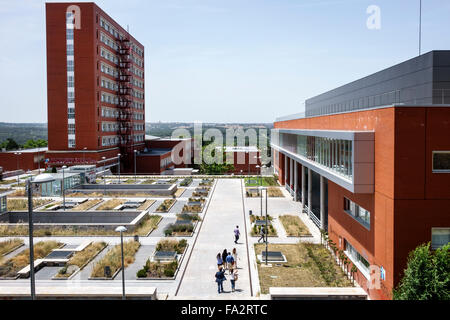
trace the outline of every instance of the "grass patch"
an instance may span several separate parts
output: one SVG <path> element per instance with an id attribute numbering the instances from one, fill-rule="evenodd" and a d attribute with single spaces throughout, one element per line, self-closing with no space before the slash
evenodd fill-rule
<path id="1" fill-rule="evenodd" d="M 185 239 L 179 240 L 171 240 L 163 239 L 158 242 L 156 247 L 156 251 L 174 251 L 178 253 L 178 254 L 182 254 L 187 246 L 187 242 Z"/>
<path id="2" fill-rule="evenodd" d="M 194 226 L 191 222 L 186 224 L 169 224 L 164 230 L 164 232 L 165 236 L 187 236 L 191 235 L 194 230 Z"/>
<path id="3" fill-rule="evenodd" d="M 108 210 L 106 211 L 112 210 L 116 207 L 121 205 L 125 203 L 126 201 L 127 200 L 119 199 L 110 199 L 96 208 L 97 212 L 98 211 Z"/>
<path id="4" fill-rule="evenodd" d="M 146 179 L 148 180 L 144 180 L 141 184 L 152 184 L 157 180 L 150 179 Z"/>
<path id="5" fill-rule="evenodd" d="M 142 211 L 146 210 L 157 201 L 153 200 L 146 200 L 144 203 L 137 208 L 138 211 Z"/>
<path id="6" fill-rule="evenodd" d="M 306 226 L 298 216 L 290 215 L 283 215 L 279 217 L 279 218 L 288 236 L 300 237 L 305 236 L 311 236 L 311 234 Z"/>
<path id="7" fill-rule="evenodd" d="M 81 268 L 107 246 L 107 243 L 103 242 L 96 242 L 91 244 L 81 251 L 74 254 L 73 256 L 68 262 L 66 266 L 59 270 L 58 274 L 56 274 L 56 277 L 61 278 L 67 278 L 71 276 L 75 270 L 68 272 L 68 266 L 76 266 L 79 268 Z"/>
<path id="8" fill-rule="evenodd" d="M 19 271 L 25 267 L 30 263 L 29 256 L 30 252 L 28 248 L 14 257 L 6 261 L 0 265 L 0 277 L 15 277 Z M 43 258 L 49 254 L 52 250 L 57 248 L 61 246 L 61 243 L 54 241 L 42 241 L 34 244 L 34 258 L 35 260 Z"/>
<path id="9" fill-rule="evenodd" d="M 10 211 L 27 211 L 28 209 L 28 199 L 7 199 L 7 210 Z M 53 201 L 54 200 L 44 199 L 33 199 L 33 209 L 40 207 Z"/>
<path id="10" fill-rule="evenodd" d="M 71 211 L 84 211 L 89 209 L 98 204 L 102 202 L 102 200 L 100 199 L 90 199 L 92 200 L 85 201 L 85 202 L 78 205 L 74 207 Z"/>
<path id="11" fill-rule="evenodd" d="M 262 294 L 267 294 L 269 287 L 351 287 L 352 285 L 344 273 L 337 265 L 334 261 L 329 251 L 321 245 L 304 243 L 296 244 L 269 244 L 269 251 L 281 251 L 286 257 L 288 262 L 279 264 L 275 264 L 270 268 L 262 268 L 260 263 L 258 263 L 258 272 Z M 256 254 L 261 254 L 265 249 L 265 244 L 255 244 L 255 250 Z M 326 267 L 319 268 L 320 263 Z"/>
<path id="12" fill-rule="evenodd" d="M 268 187 L 268 196 L 271 197 L 284 197 L 283 193 L 282 192 L 279 187 Z"/>
<path id="13" fill-rule="evenodd" d="M 12 239 L 8 240 L 0 242 L 0 260 L 2 256 L 8 253 L 15 248 L 22 244 L 23 244 L 23 240 L 19 239 Z"/>
<path id="14" fill-rule="evenodd" d="M 147 214 L 145 218 L 142 219 L 138 226 L 136 226 L 135 230 L 132 232 L 127 231 L 124 235 L 135 235 L 146 236 L 157 227 L 159 223 L 162 219 L 162 217 L 158 215 L 149 215 Z"/>
<path id="15" fill-rule="evenodd" d="M 177 200 L 171 199 L 165 199 L 158 207 L 156 210 L 156 212 L 168 212 L 171 207 L 175 202 Z"/>
<path id="16" fill-rule="evenodd" d="M 92 278 L 101 278 L 105 277 L 104 270 L 105 266 L 109 266 L 111 270 L 111 277 L 118 270 L 121 268 L 121 245 L 119 244 L 110 249 L 105 256 L 94 265 L 91 275 Z M 140 246 L 140 243 L 133 240 L 125 241 L 123 245 L 124 255 L 124 268 L 131 264 L 135 261 L 135 255 L 138 250 Z"/>
<path id="17" fill-rule="evenodd" d="M 179 197 L 184 193 L 185 189 L 186 188 L 178 188 L 173 195 L 175 197 Z"/>
<path id="18" fill-rule="evenodd" d="M 177 214 L 177 218 L 180 220 L 195 221 L 199 221 L 201 220 L 200 216 L 196 213 L 189 214 L 187 213 L 180 213 L 182 214 Z"/>
<path id="19" fill-rule="evenodd" d="M 278 182 L 277 182 L 276 178 L 272 177 L 254 177 L 252 178 L 245 178 L 245 185 L 250 187 L 259 186 L 266 186 L 264 187 L 273 186 L 278 186 Z"/>

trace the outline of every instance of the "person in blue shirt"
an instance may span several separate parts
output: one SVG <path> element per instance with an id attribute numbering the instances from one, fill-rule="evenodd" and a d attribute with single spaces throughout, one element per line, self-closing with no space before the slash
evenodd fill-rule
<path id="1" fill-rule="evenodd" d="M 227 268 L 229 271 L 231 275 L 231 270 L 233 269 L 234 259 L 231 253 L 232 252 L 229 252 L 227 257 L 226 258 Z"/>
<path id="2" fill-rule="evenodd" d="M 222 267 L 220 267 L 218 273 L 217 271 L 215 275 L 216 281 L 218 285 L 218 292 L 219 294 L 224 291 L 223 288 L 223 281 L 227 280 L 226 279 L 225 275 L 225 271 L 223 271 Z"/>

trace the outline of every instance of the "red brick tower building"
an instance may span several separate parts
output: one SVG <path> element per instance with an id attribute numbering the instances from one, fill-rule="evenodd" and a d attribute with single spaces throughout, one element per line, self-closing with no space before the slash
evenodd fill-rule
<path id="1" fill-rule="evenodd" d="M 144 47 L 138 41 L 94 3 L 46 3 L 48 119 L 48 152 L 49 164 L 54 166 L 80 164 L 117 164 L 117 154 L 121 154 L 122 171 L 131 171 L 134 150 L 142 151 L 145 147 Z"/>

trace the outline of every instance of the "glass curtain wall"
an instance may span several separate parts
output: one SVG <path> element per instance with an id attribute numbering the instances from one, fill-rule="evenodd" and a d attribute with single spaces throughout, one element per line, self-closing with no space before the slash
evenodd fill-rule
<path id="1" fill-rule="evenodd" d="M 352 159 L 353 146 L 351 140 L 336 139 L 312 136 L 279 133 L 276 140 L 271 143 L 276 144 L 286 150 L 299 155 L 324 166 L 336 173 L 345 177 L 352 179 L 353 174 Z"/>

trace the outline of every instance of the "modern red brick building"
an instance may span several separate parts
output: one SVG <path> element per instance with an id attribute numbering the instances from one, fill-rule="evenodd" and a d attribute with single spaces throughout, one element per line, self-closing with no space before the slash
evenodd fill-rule
<path id="1" fill-rule="evenodd" d="M 46 3 L 47 53 L 48 126 L 48 151 L 49 165 L 53 166 L 79 164 L 97 164 L 105 157 L 106 161 L 115 162 L 119 153 L 121 154 L 122 172 L 131 171 L 134 150 L 143 150 L 145 146 L 145 99 L 144 46 L 94 3 Z"/>
<path id="2" fill-rule="evenodd" d="M 289 116 L 277 119 L 272 134 L 272 144 L 275 171 L 279 176 L 280 183 L 286 187 L 296 201 L 301 201 L 303 209 L 319 227 L 327 230 L 330 237 L 358 268 L 357 281 L 369 294 L 372 299 L 389 299 L 393 289 L 402 277 L 409 252 L 422 243 L 431 242 L 433 249 L 450 241 L 450 92 L 447 88 L 450 81 L 450 51 L 433 51 L 320 95 L 306 101 L 305 114 Z M 376 272 L 380 273 L 378 286 Z"/>

